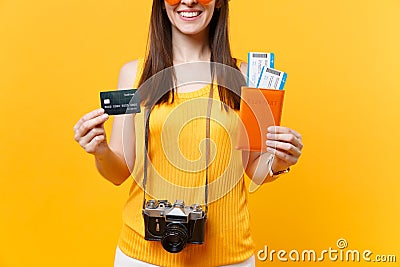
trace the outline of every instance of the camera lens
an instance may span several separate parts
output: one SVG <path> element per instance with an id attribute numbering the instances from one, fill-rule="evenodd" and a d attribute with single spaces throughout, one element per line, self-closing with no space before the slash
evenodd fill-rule
<path id="1" fill-rule="evenodd" d="M 171 253 L 177 253 L 181 251 L 182 251 L 186 244 L 188 239 L 188 235 L 186 227 L 184 225 L 175 223 L 170 223 L 166 228 L 161 240 L 162 245 L 165 250 Z"/>

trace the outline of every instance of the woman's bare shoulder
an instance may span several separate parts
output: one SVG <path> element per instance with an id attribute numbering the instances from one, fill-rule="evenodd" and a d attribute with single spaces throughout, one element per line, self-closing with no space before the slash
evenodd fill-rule
<path id="1" fill-rule="evenodd" d="M 119 89 L 130 88 L 134 85 L 137 73 L 138 61 L 139 60 L 133 60 L 126 63 L 121 67 L 118 80 L 118 87 Z"/>
<path id="2" fill-rule="evenodd" d="M 248 63 L 246 62 L 242 62 L 240 66 L 240 69 L 242 73 L 246 76 L 247 74 Z"/>
<path id="3" fill-rule="evenodd" d="M 247 76 L 247 73 L 248 63 L 244 61 L 241 61 L 240 64 L 240 70 L 244 76 Z"/>

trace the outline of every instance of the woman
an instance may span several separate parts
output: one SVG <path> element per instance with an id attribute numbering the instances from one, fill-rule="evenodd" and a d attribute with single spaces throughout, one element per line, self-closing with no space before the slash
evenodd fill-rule
<path id="1" fill-rule="evenodd" d="M 98 171 L 107 179 L 116 185 L 121 185 L 131 174 L 138 183 L 133 183 L 123 214 L 123 226 L 117 248 L 115 266 L 255 266 L 254 245 L 250 235 L 246 191 L 244 185 L 243 170 L 256 183 L 274 180 L 276 175 L 286 171 L 297 162 L 301 154 L 302 144 L 301 135 L 288 127 L 269 127 L 267 139 L 268 153 L 242 152 L 232 149 L 229 140 L 236 133 L 238 124 L 237 114 L 240 98 L 233 92 L 221 86 L 208 86 L 201 88 L 195 85 L 177 86 L 176 79 L 172 74 L 157 84 L 169 88 L 175 88 L 164 95 L 153 88 L 145 93 L 145 99 L 153 99 L 155 104 L 150 114 L 148 155 L 150 163 L 147 183 L 146 198 L 167 199 L 172 202 L 179 199 L 184 200 L 186 204 L 204 203 L 204 173 L 209 172 L 210 195 L 204 244 L 189 244 L 179 253 L 170 253 L 164 250 L 160 242 L 144 240 L 145 227 L 142 216 L 143 192 L 140 182 L 143 178 L 145 127 L 144 112 L 133 115 L 115 116 L 109 144 L 103 126 L 109 116 L 101 109 L 95 110 L 83 116 L 74 127 L 76 141 L 89 153 L 94 154 Z M 119 78 L 118 88 L 128 88 L 144 86 L 151 76 L 169 67 L 192 62 L 217 62 L 246 73 L 247 65 L 231 57 L 227 26 L 228 20 L 228 0 L 153 0 L 148 53 L 146 59 L 129 62 L 122 67 Z M 190 120 L 200 113 L 210 117 L 208 134 L 212 142 L 212 156 L 208 170 L 195 165 L 204 162 L 200 150 L 204 152 L 204 146 L 197 147 L 205 137 L 207 119 Z M 225 108 L 207 101 L 204 105 L 192 100 L 211 99 L 224 103 Z M 183 167 L 179 166 L 182 154 L 188 163 Z M 177 146 L 168 146 L 177 136 Z M 267 164 L 271 158 L 271 153 L 276 154 L 271 165 Z"/>

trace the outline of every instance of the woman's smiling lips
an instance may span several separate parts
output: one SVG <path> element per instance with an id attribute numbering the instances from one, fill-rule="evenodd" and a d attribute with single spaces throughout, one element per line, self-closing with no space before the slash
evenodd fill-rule
<path id="1" fill-rule="evenodd" d="M 195 20 L 199 18 L 203 12 L 201 10 L 193 9 L 184 9 L 186 10 L 181 10 L 177 11 L 178 14 L 181 19 L 187 21 L 191 21 Z"/>

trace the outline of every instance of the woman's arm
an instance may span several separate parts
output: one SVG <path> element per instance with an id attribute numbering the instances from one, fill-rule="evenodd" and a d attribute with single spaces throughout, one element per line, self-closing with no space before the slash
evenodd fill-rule
<path id="1" fill-rule="evenodd" d="M 134 165 L 135 159 L 135 139 L 134 114 L 114 116 L 114 120 L 109 145 L 107 142 L 104 126 L 105 121 L 108 120 L 108 115 L 104 113 L 104 109 L 98 109 L 83 116 L 74 127 L 75 135 L 75 140 L 84 148 L 86 152 L 94 155 L 97 168 L 101 175 L 111 182 L 116 185 L 120 185 L 129 177 Z M 121 68 L 118 81 L 118 89 L 123 89 L 132 88 L 137 72 L 137 61 L 133 61 L 126 64 Z"/>

